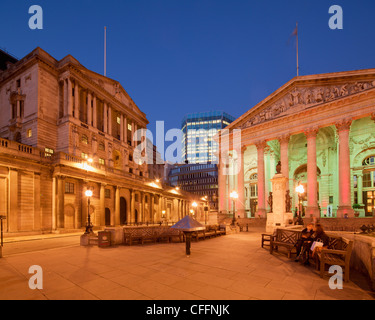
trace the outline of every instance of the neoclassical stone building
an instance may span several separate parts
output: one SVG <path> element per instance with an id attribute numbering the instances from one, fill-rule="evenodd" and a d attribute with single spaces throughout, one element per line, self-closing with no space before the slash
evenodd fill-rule
<path id="1" fill-rule="evenodd" d="M 150 167 L 145 163 L 138 163 L 132 155 L 138 143 L 133 137 L 137 129 L 145 129 L 148 123 L 146 116 L 137 106 L 124 89 L 120 83 L 89 70 L 70 55 L 58 61 L 39 47 L 17 62 L 1 52 L 2 67 L 0 71 L 0 215 L 6 215 L 6 232 L 34 231 L 49 231 L 59 229 L 76 229 L 85 226 L 89 209 L 95 226 L 120 225 L 141 222 L 177 221 L 191 210 L 191 200 L 189 195 L 173 188 L 164 186 L 155 179 L 148 178 Z M 89 188 L 94 192 L 89 207 L 85 192 Z"/>
<path id="2" fill-rule="evenodd" d="M 237 213 L 243 217 L 265 217 L 270 208 L 268 201 L 269 194 L 272 190 L 271 178 L 276 174 L 276 166 L 281 160 L 281 172 L 288 180 L 287 187 L 292 197 L 292 212 L 298 205 L 298 196 L 295 190 L 298 183 L 301 183 L 306 191 L 301 198 L 306 217 L 336 217 L 341 218 L 358 216 L 363 217 L 373 217 L 375 204 L 375 69 L 295 77 L 251 109 L 227 127 L 229 134 L 223 131 L 220 138 L 229 138 L 229 148 L 221 147 L 219 177 L 219 211 L 223 213 L 233 213 L 233 203 L 229 195 L 233 190 L 237 191 L 239 197 L 235 204 Z M 240 132 L 241 143 L 233 143 L 234 136 Z M 236 173 L 227 175 L 225 170 Z"/>

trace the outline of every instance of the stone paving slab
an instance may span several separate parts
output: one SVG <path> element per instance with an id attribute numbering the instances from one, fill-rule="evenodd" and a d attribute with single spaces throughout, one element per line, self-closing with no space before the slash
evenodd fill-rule
<path id="1" fill-rule="evenodd" d="M 307 267 L 288 259 L 283 253 L 269 254 L 267 247 L 260 248 L 260 232 L 245 232 L 192 243 L 191 257 L 185 256 L 185 243 L 168 243 L 113 247 L 107 248 L 74 246 L 12 255 L 0 259 L 0 300 L 98 300 L 275 300 L 374 300 L 374 295 L 360 276 L 353 274 L 351 283 L 344 283 L 344 290 L 331 290 L 328 285 L 328 277 L 321 278 L 313 266 Z M 30 265 L 40 265 L 43 270 L 43 289 L 32 290 L 27 286 L 31 276 L 28 272 Z"/>

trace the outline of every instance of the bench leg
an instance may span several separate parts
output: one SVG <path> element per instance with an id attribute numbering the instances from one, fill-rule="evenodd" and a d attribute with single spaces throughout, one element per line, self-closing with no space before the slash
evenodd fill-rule
<path id="1" fill-rule="evenodd" d="M 349 282 L 349 266 L 345 265 L 344 270 L 344 280 L 345 282 Z"/>
<path id="2" fill-rule="evenodd" d="M 324 277 L 325 265 L 324 261 L 322 260 L 320 263 L 320 277 L 322 278 Z"/>

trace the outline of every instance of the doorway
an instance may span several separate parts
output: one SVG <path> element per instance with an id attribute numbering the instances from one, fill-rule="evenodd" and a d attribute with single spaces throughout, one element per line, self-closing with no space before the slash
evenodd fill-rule
<path id="1" fill-rule="evenodd" d="M 126 201 L 124 197 L 120 197 L 120 225 L 126 225 L 127 223 L 127 205 Z"/>
<path id="2" fill-rule="evenodd" d="M 105 224 L 106 226 L 110 226 L 111 224 L 111 213 L 109 208 L 105 208 Z"/>

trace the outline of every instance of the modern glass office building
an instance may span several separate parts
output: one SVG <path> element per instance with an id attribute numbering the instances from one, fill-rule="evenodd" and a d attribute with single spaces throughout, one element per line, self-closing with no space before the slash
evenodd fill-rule
<path id="1" fill-rule="evenodd" d="M 191 164 L 200 164 L 217 162 L 216 161 L 215 153 L 218 152 L 218 144 L 212 139 L 218 132 L 220 130 L 224 128 L 236 119 L 232 116 L 222 111 L 211 111 L 207 112 L 193 113 L 185 116 L 182 122 L 182 130 L 183 134 L 182 145 L 182 158 L 185 162 L 187 161 Z"/>

